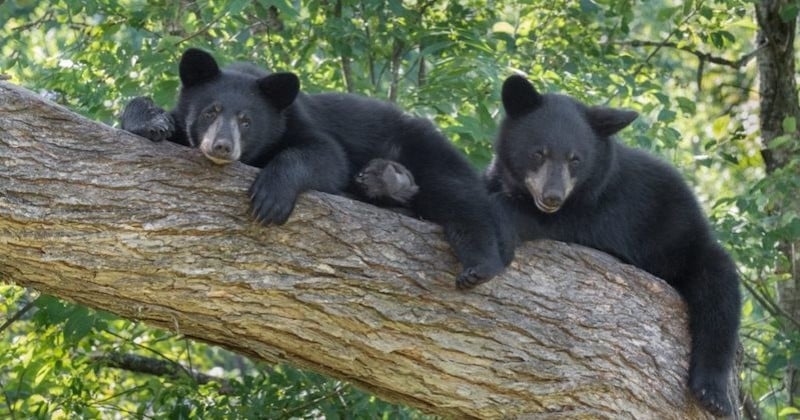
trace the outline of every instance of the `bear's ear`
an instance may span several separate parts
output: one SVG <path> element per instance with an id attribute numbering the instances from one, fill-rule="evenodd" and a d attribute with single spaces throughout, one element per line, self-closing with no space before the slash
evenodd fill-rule
<path id="1" fill-rule="evenodd" d="M 294 73 L 285 72 L 271 74 L 258 80 L 258 85 L 264 95 L 278 110 L 282 110 L 289 106 L 295 99 L 299 91 L 299 87 L 300 83 L 298 78 Z"/>
<path id="2" fill-rule="evenodd" d="M 502 89 L 502 102 L 507 115 L 512 118 L 520 116 L 538 107 L 542 101 L 542 97 L 525 77 L 518 75 L 512 75 L 505 80 Z"/>
<path id="3" fill-rule="evenodd" d="M 189 87 L 201 84 L 216 78 L 220 74 L 220 70 L 216 62 L 212 56 L 206 52 L 195 48 L 190 48 L 185 51 L 182 56 L 179 67 L 179 76 L 184 87 Z"/>
<path id="4" fill-rule="evenodd" d="M 597 134 L 603 137 L 611 136 L 626 127 L 638 117 L 638 113 L 631 110 L 610 108 L 608 107 L 595 106 L 591 107 L 587 110 L 587 117 L 590 125 Z"/>

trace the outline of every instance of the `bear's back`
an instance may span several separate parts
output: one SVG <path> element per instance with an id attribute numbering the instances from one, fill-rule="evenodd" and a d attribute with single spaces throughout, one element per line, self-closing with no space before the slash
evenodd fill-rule
<path id="1" fill-rule="evenodd" d="M 433 124 L 428 120 L 405 113 L 393 104 L 388 102 L 352 94 L 334 93 L 321 93 L 323 94 L 305 95 L 297 102 L 303 107 L 312 123 L 342 144 L 353 162 L 357 165 L 364 165 L 370 158 L 379 157 L 392 160 L 398 159 L 396 151 L 405 149 L 414 143 L 426 143 L 428 148 L 446 143 Z M 431 140 L 433 136 L 438 137 L 436 141 Z"/>

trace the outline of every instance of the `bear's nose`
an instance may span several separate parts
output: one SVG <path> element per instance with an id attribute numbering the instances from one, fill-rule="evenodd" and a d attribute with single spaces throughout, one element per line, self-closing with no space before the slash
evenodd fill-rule
<path id="1" fill-rule="evenodd" d="M 226 155 L 230 154 L 231 150 L 231 145 L 229 141 L 225 140 L 219 140 L 214 143 L 213 148 L 213 154 L 222 155 Z"/>
<path id="2" fill-rule="evenodd" d="M 548 207 L 552 207 L 555 208 L 561 206 L 562 202 L 562 198 L 558 195 L 554 194 L 547 194 L 543 199 L 544 204 L 548 206 Z"/>

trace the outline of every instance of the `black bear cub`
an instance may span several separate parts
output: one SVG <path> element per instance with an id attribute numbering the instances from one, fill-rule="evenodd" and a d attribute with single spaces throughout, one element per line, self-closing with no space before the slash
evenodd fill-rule
<path id="1" fill-rule="evenodd" d="M 467 288 L 489 280 L 502 271 L 509 261 L 509 251 L 500 249 L 499 242 L 508 234 L 497 232 L 502 226 L 493 221 L 491 204 L 479 175 L 430 121 L 405 114 L 391 104 L 354 95 L 332 93 L 309 95 L 299 92 L 299 79 L 292 73 L 268 73 L 251 64 L 239 63 L 220 69 L 211 55 L 201 50 L 191 49 L 184 52 L 179 65 L 181 86 L 176 107 L 167 113 L 145 98 L 133 99 L 122 115 L 122 128 L 155 141 L 166 140 L 198 148 L 213 162 L 221 164 L 237 161 L 262 168 L 250 190 L 253 215 L 263 224 L 283 224 L 288 218 L 300 193 L 311 190 L 333 193 L 360 193 L 353 177 L 373 159 L 389 158 L 406 168 L 418 190 L 401 198 L 415 215 L 442 225 L 446 236 L 463 266 L 456 283 L 459 288 Z"/>
<path id="2" fill-rule="evenodd" d="M 727 395 L 727 378 L 732 371 L 740 312 L 739 280 L 734 262 L 715 240 L 694 195 L 675 169 L 649 154 L 620 144 L 611 137 L 638 117 L 634 111 L 588 106 L 568 96 L 538 93 L 526 79 L 520 76 L 510 76 L 503 85 L 502 98 L 506 113 L 496 143 L 496 154 L 487 174 L 488 187 L 502 199 L 520 241 L 544 238 L 581 244 L 604 251 L 664 279 L 680 293 L 688 304 L 692 345 L 689 376 L 689 385 L 697 399 L 715 415 L 730 415 L 733 409 Z"/>

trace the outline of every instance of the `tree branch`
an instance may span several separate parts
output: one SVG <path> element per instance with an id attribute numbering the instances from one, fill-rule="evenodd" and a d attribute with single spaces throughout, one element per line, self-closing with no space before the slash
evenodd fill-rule
<path id="1" fill-rule="evenodd" d="M 32 309 L 36 302 L 32 301 L 29 302 L 22 308 L 4 322 L 0 327 L 0 335 L 6 329 L 23 316 L 31 309 Z"/>
<path id="2" fill-rule="evenodd" d="M 350 93 L 354 93 L 355 89 L 353 80 L 352 75 L 352 70 L 351 66 L 350 57 L 342 52 L 339 57 L 343 76 L 345 84 L 346 91 Z M 336 19 L 341 21 L 342 17 L 342 0 L 336 0 L 334 7 L 334 16 Z"/>
<path id="3" fill-rule="evenodd" d="M 505 418 L 537 416 L 662 418 L 666 412 L 675 418 L 708 418 L 687 390 L 688 339 L 685 306 L 676 292 L 662 281 L 592 249 L 545 241 L 525 245 L 504 275 L 467 293 L 453 288 L 458 265 L 438 226 L 341 197 L 317 193 L 304 194 L 286 226 L 263 228 L 250 220 L 246 190 L 258 170 L 241 164 L 215 166 L 198 152 L 169 143 L 156 144 L 76 115 L 21 88 L 0 81 L 0 265 L 0 277 L 63 298 L 165 328 L 266 361 L 285 362 L 345 380 L 389 400 L 414 406 L 431 413 L 459 418 Z"/>
<path id="4" fill-rule="evenodd" d="M 400 38 L 395 38 L 390 63 L 390 68 L 391 78 L 388 99 L 392 102 L 397 102 L 399 85 L 399 78 L 401 61 L 404 47 L 404 43 Z"/>
<path id="5" fill-rule="evenodd" d="M 702 61 L 730 67 L 738 69 L 748 64 L 756 56 L 758 52 L 763 46 L 762 44 L 754 50 L 742 56 L 736 60 L 730 60 L 707 53 L 696 50 L 687 46 L 679 46 L 676 42 L 663 41 L 628 40 L 630 41 L 618 41 L 617 44 L 621 45 L 625 45 L 633 47 L 654 47 L 661 48 L 665 47 L 687 52 L 697 57 Z"/>
<path id="6" fill-rule="evenodd" d="M 131 372 L 175 378 L 187 375 L 198 384 L 206 384 L 212 382 L 220 384 L 219 392 L 222 394 L 231 394 L 233 390 L 230 384 L 224 378 L 220 378 L 204 374 L 183 366 L 175 362 L 146 357 L 134 354 L 115 353 L 98 354 L 92 357 L 93 361 L 102 365 L 114 368 L 126 370 Z"/>

